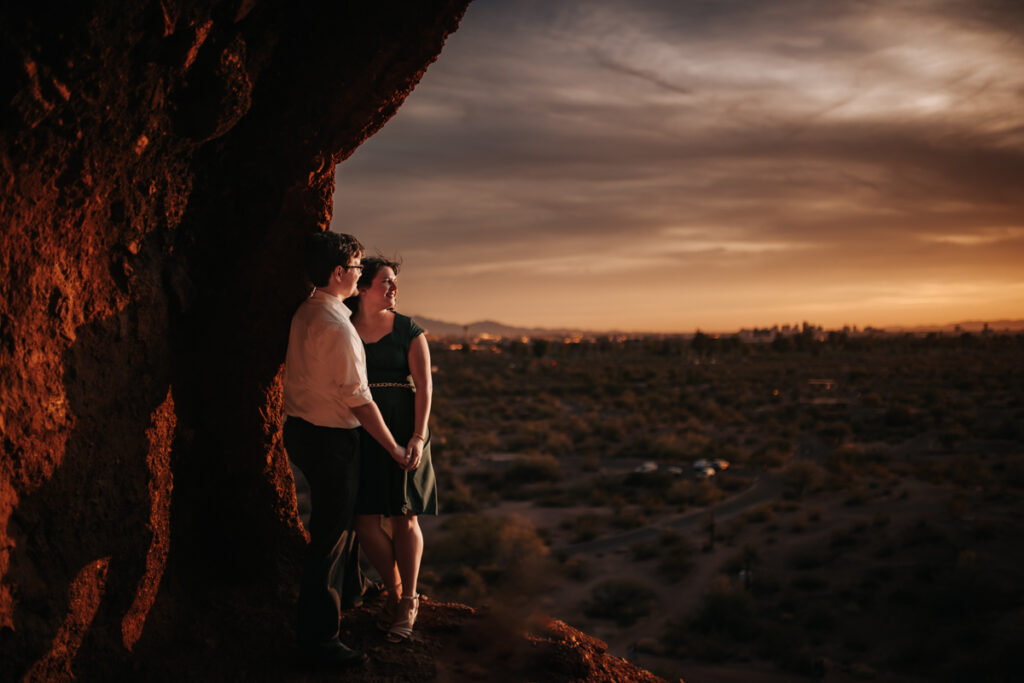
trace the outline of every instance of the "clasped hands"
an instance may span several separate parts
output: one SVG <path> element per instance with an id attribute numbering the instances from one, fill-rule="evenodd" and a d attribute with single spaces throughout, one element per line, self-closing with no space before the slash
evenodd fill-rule
<path id="1" fill-rule="evenodd" d="M 392 454 L 393 458 L 403 470 L 408 471 L 415 470 L 419 465 L 421 461 L 424 442 L 423 436 L 414 435 L 404 449 L 400 446 L 396 446 Z"/>

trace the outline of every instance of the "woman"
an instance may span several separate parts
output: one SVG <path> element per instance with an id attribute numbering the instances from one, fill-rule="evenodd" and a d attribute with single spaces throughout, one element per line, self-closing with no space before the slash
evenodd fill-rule
<path id="1" fill-rule="evenodd" d="M 429 351 L 424 332 L 413 320 L 394 311 L 397 292 L 398 263 L 377 256 L 363 259 L 352 321 L 365 346 L 368 380 L 372 395 L 396 441 L 406 444 L 408 461 L 403 467 L 371 438 L 363 438 L 359 492 L 356 508 L 356 530 L 362 548 L 384 581 L 388 592 L 384 613 L 378 623 L 391 642 L 400 642 L 411 635 L 419 607 L 417 584 L 423 548 L 423 539 L 417 516 L 421 514 L 437 514 L 437 496 L 430 456 L 428 421 L 431 407 L 432 387 Z M 392 532 L 391 538 L 382 529 L 381 516 L 389 518 Z"/>

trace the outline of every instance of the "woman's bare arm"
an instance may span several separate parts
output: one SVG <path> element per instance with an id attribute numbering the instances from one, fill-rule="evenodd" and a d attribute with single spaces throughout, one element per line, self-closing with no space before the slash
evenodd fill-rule
<path id="1" fill-rule="evenodd" d="M 407 448 L 407 453 L 411 455 L 412 469 L 418 466 L 427 434 L 427 429 L 432 401 L 432 379 L 429 349 L 425 334 L 419 334 L 411 342 L 408 354 L 408 361 L 411 375 L 416 388 L 415 399 L 415 412 L 414 431 Z"/>

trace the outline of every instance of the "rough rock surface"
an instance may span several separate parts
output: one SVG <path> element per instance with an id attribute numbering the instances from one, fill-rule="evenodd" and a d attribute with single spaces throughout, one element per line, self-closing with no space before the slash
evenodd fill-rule
<path id="1" fill-rule="evenodd" d="M 335 167 L 393 114 L 456 27 L 469 0 L 365 1 L 201 0 L 87 1 L 71 3 L 19 2 L 0 7 L 0 512 L 0 680 L 333 680 L 337 674 L 309 670 L 296 660 L 290 634 L 303 538 L 290 471 L 280 445 L 280 368 L 291 313 L 308 291 L 298 263 L 302 237 L 329 225 Z M 347 612 L 343 624 L 349 640 L 371 652 L 371 664 L 350 676 L 355 681 L 409 680 L 654 681 L 651 675 L 604 653 L 604 645 L 558 622 L 532 623 L 427 601 L 413 642 L 390 648 L 373 628 L 369 607 Z"/>
<path id="2" fill-rule="evenodd" d="M 302 535 L 295 513 L 291 477 L 280 447 L 278 374 L 291 312 L 306 292 L 298 256 L 302 235 L 328 226 L 335 166 L 393 114 L 455 28 L 468 0 L 371 1 L 177 0 L 47 2 L 5 2 L 0 10 L 0 490 L 0 679 L 119 679 L 144 662 L 170 680 L 182 657 L 167 650 L 202 622 L 209 657 L 249 638 L 255 619 L 289 623 Z"/>
<path id="3" fill-rule="evenodd" d="M 373 624 L 383 599 L 344 613 L 342 624 L 342 639 L 368 654 L 368 665 L 345 672 L 344 680 L 354 683 L 510 682 L 563 683 L 568 681 L 594 683 L 663 683 L 662 679 L 619 658 L 606 654 L 606 644 L 558 621 L 510 613 L 480 612 L 462 605 L 423 600 L 416 628 L 410 640 L 397 645 L 388 643 Z M 171 644 L 176 651 L 191 653 L 177 664 L 175 680 L 282 681 L 309 683 L 339 679 L 337 672 L 309 666 L 297 658 L 291 644 L 281 639 L 280 630 L 272 622 L 258 621 L 248 631 L 249 641 L 225 640 L 206 621 Z M 164 663 L 154 658 L 142 658 L 130 674 L 134 680 L 161 680 L 166 678 Z"/>

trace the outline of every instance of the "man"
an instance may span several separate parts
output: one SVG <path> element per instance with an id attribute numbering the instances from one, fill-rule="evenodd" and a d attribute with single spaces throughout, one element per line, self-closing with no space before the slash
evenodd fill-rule
<path id="1" fill-rule="evenodd" d="M 397 444 L 383 421 L 367 385 L 364 347 L 349 319 L 351 312 L 342 301 L 356 293 L 363 247 L 350 235 L 327 232 L 310 236 L 305 255 L 307 274 L 316 288 L 292 317 L 284 374 L 284 445 L 292 461 L 301 469 L 310 485 L 312 507 L 309 526 L 310 537 L 299 596 L 297 635 L 303 652 L 318 663 L 346 666 L 366 662 L 366 656 L 339 641 L 340 596 L 334 586 L 343 584 L 335 578 L 338 573 L 358 568 L 352 528 L 358 483 L 359 461 L 359 435 L 356 428 L 361 424 L 404 468 L 410 465 L 405 449 Z"/>

